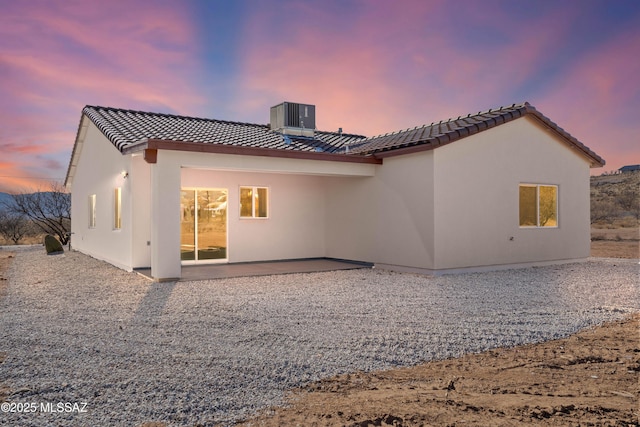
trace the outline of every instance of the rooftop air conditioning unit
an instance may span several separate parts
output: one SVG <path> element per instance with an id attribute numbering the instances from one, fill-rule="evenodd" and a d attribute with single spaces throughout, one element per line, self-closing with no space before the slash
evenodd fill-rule
<path id="1" fill-rule="evenodd" d="M 271 130 L 288 135 L 304 136 L 313 137 L 316 126 L 315 119 L 315 105 L 284 102 L 271 108 L 270 119 Z"/>

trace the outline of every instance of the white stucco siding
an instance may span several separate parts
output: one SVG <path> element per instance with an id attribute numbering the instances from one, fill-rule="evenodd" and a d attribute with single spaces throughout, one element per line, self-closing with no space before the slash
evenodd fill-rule
<path id="1" fill-rule="evenodd" d="M 434 150 L 435 174 L 435 269 L 442 269 L 551 261 L 586 258 L 589 254 L 589 162 L 567 145 L 554 133 L 548 130 L 533 118 L 525 117 Z M 520 228 L 519 223 L 519 187 L 521 183 L 558 185 L 558 228 Z"/>
<path id="2" fill-rule="evenodd" d="M 319 257 L 345 258 L 418 271 L 441 270 L 577 259 L 589 256 L 589 160 L 534 118 L 527 116 L 430 151 L 385 158 L 382 165 L 304 159 L 158 150 L 156 163 L 148 165 L 140 153 L 122 155 L 91 122 L 82 131 L 72 183 L 72 247 L 126 269 L 150 266 L 155 279 L 180 278 L 180 188 L 228 189 L 227 261 L 238 262 Z M 553 228 L 523 228 L 519 226 L 519 184 L 558 185 L 558 226 Z M 266 187 L 269 191 L 269 218 L 239 218 L 240 186 Z M 122 227 L 114 230 L 114 189 L 122 189 Z M 89 195 L 96 194 L 96 227 L 89 228 Z"/>
<path id="3" fill-rule="evenodd" d="M 180 246 L 180 171 L 179 158 L 171 152 L 158 151 L 156 163 L 151 165 L 150 172 L 150 201 L 151 211 L 150 220 L 152 225 L 151 230 L 151 273 L 154 278 L 164 280 L 181 277 Z"/>
<path id="4" fill-rule="evenodd" d="M 272 157 L 254 157 L 223 154 L 158 150 L 157 163 L 150 165 L 150 197 L 151 243 L 150 260 L 152 275 L 159 280 L 180 277 L 181 264 L 180 255 L 180 189 L 184 187 L 197 188 L 226 188 L 228 192 L 228 239 L 227 256 L 229 262 L 319 257 L 325 256 L 324 223 L 324 189 L 321 176 L 346 175 L 365 176 L 374 174 L 374 165 L 292 159 Z M 269 219 L 239 219 L 239 186 L 257 186 L 269 188 Z"/>
<path id="5" fill-rule="evenodd" d="M 432 265 L 434 253 L 433 238 L 433 151 L 418 154 L 386 158 L 376 177 L 378 194 L 376 209 L 378 213 L 378 223 L 375 231 L 377 252 L 374 259 L 376 263 L 410 267 L 428 268 Z"/>
<path id="6" fill-rule="evenodd" d="M 375 176 L 370 178 L 333 180 L 327 192 L 328 202 L 327 230 L 328 240 L 328 256 L 366 261 L 382 264 L 406 267 L 427 269 L 432 268 L 434 255 L 433 238 L 433 152 L 425 152 L 410 155 L 386 158 L 382 166 L 377 167 Z"/>
<path id="7" fill-rule="evenodd" d="M 261 156 L 249 156 L 229 154 L 187 152 L 164 150 L 159 151 L 170 157 L 178 164 L 184 167 L 200 168 L 231 171 L 280 173 L 287 174 L 333 176 L 374 176 L 376 164 L 364 163 L 356 163 L 336 161 L 326 161 L 307 159 Z"/>
<path id="8" fill-rule="evenodd" d="M 182 187 L 210 189 L 224 188 L 228 190 L 228 208 L 227 212 L 228 230 L 228 241 L 227 254 L 229 262 L 239 262 L 320 257 L 325 257 L 325 195 L 323 177 L 291 174 L 244 172 L 182 168 L 181 173 Z M 240 218 L 240 186 L 268 187 L 268 218 Z"/>
<path id="9" fill-rule="evenodd" d="M 361 261 L 372 262 L 376 250 L 375 245 L 375 231 L 377 224 L 377 213 L 374 208 L 374 201 L 376 196 L 374 178 L 327 178 L 326 196 L 327 200 L 326 209 L 326 252 L 328 257 Z"/>
<path id="10" fill-rule="evenodd" d="M 131 229 L 132 231 L 130 195 L 130 181 L 124 178 L 122 172 L 130 170 L 130 157 L 122 155 L 93 124 L 89 123 L 81 150 L 79 159 L 71 187 L 72 197 L 71 222 L 72 234 L 72 247 L 75 249 L 128 270 L 132 269 Z M 122 215 L 122 227 L 118 230 L 114 229 L 114 193 L 116 187 L 121 187 Z M 96 195 L 96 219 L 95 228 L 89 228 L 89 197 L 92 193 Z"/>
<path id="11" fill-rule="evenodd" d="M 149 258 L 153 277 L 160 279 L 180 278 L 181 271 L 180 250 L 180 191 L 181 187 L 206 188 L 228 188 L 229 195 L 228 262 L 236 262 L 316 257 L 326 256 L 325 241 L 324 189 L 323 176 L 373 176 L 376 165 L 273 157 L 256 157 L 226 154 L 157 150 L 157 163 L 150 165 L 149 170 L 140 167 L 140 175 L 149 174 L 149 196 L 144 197 L 145 184 L 140 184 L 137 204 L 149 202 L 149 210 L 136 211 L 136 224 L 143 224 L 146 218 L 150 219 L 152 225 L 150 233 L 150 250 L 143 248 L 142 256 L 136 253 L 136 264 Z M 239 186 L 265 186 L 270 188 L 269 219 L 240 219 L 237 210 L 239 203 Z M 144 240 L 146 231 L 141 231 L 133 236 L 137 250 Z"/>
<path id="12" fill-rule="evenodd" d="M 131 215 L 132 231 L 131 237 L 132 253 L 132 258 L 131 262 L 133 268 L 151 267 L 151 230 L 152 224 L 150 220 L 152 214 L 151 205 L 151 165 L 145 162 L 142 154 L 136 154 L 131 156 L 129 179 L 131 193 L 130 208 L 128 215 Z"/>

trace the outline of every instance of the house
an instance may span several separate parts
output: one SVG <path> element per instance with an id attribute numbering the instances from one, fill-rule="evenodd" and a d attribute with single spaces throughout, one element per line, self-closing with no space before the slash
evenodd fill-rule
<path id="1" fill-rule="evenodd" d="M 640 165 L 628 165 L 620 168 L 619 171 L 621 173 L 626 173 L 631 172 L 640 171 Z"/>
<path id="2" fill-rule="evenodd" d="M 283 103 L 272 108 L 269 126 L 91 106 L 83 108 L 65 184 L 72 194 L 72 245 L 78 250 L 128 270 L 151 267 L 151 275 L 159 281 L 180 277 L 183 264 L 226 263 L 323 257 L 369 262 L 383 268 L 432 274 L 553 263 L 587 258 L 590 250 L 589 168 L 604 166 L 604 160 L 529 104 L 516 104 L 371 138 L 341 132 L 316 131 L 314 105 Z"/>

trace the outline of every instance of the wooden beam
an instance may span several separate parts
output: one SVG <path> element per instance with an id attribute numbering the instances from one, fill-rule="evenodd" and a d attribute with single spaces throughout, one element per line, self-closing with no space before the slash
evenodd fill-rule
<path id="1" fill-rule="evenodd" d="M 150 149 L 148 148 L 143 150 L 143 157 L 146 162 L 150 164 L 154 164 L 157 163 L 157 149 Z"/>
<path id="2" fill-rule="evenodd" d="M 371 156 L 354 155 L 304 151 L 239 146 L 205 143 L 183 142 L 149 139 L 143 144 L 137 146 L 130 150 L 125 150 L 125 154 L 138 151 L 143 150 L 145 154 L 145 159 L 149 163 L 156 163 L 147 160 L 147 152 L 161 150 L 172 150 L 190 152 L 210 153 L 240 155 L 284 158 L 303 159 L 370 164 L 382 164 L 382 160 Z"/>

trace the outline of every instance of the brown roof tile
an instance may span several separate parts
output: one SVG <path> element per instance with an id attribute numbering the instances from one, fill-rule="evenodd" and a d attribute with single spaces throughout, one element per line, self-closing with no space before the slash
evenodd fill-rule
<path id="1" fill-rule="evenodd" d="M 299 151 L 324 152 L 330 153 L 338 151 L 343 145 L 363 140 L 365 136 L 318 131 L 313 138 L 289 135 L 285 136 L 271 131 L 268 125 L 253 124 L 200 118 L 127 110 L 94 106 L 86 106 L 82 111 L 103 133 L 121 153 L 128 147 L 145 139 L 153 139 L 169 141 L 229 145 L 243 147 L 266 148 Z"/>
<path id="2" fill-rule="evenodd" d="M 121 152 L 141 141 L 154 139 L 168 141 L 227 145 L 239 147 L 267 148 L 281 150 L 333 153 L 376 157 L 380 158 L 436 148 L 530 114 L 565 139 L 567 143 L 580 151 L 591 160 L 593 166 L 604 166 L 603 159 L 526 102 L 449 119 L 414 128 L 368 138 L 358 135 L 316 131 L 314 138 L 286 135 L 271 131 L 268 125 L 253 124 L 137 111 L 87 105 L 82 111 Z"/>
<path id="3" fill-rule="evenodd" d="M 602 158 L 533 107 L 529 103 L 517 104 L 458 117 L 423 126 L 365 139 L 350 145 L 348 149 L 350 154 L 357 155 L 372 155 L 376 157 L 385 157 L 432 149 L 511 121 L 526 115 L 531 115 L 564 138 L 567 143 L 580 151 L 591 160 L 592 166 L 603 166 L 605 162 Z"/>

